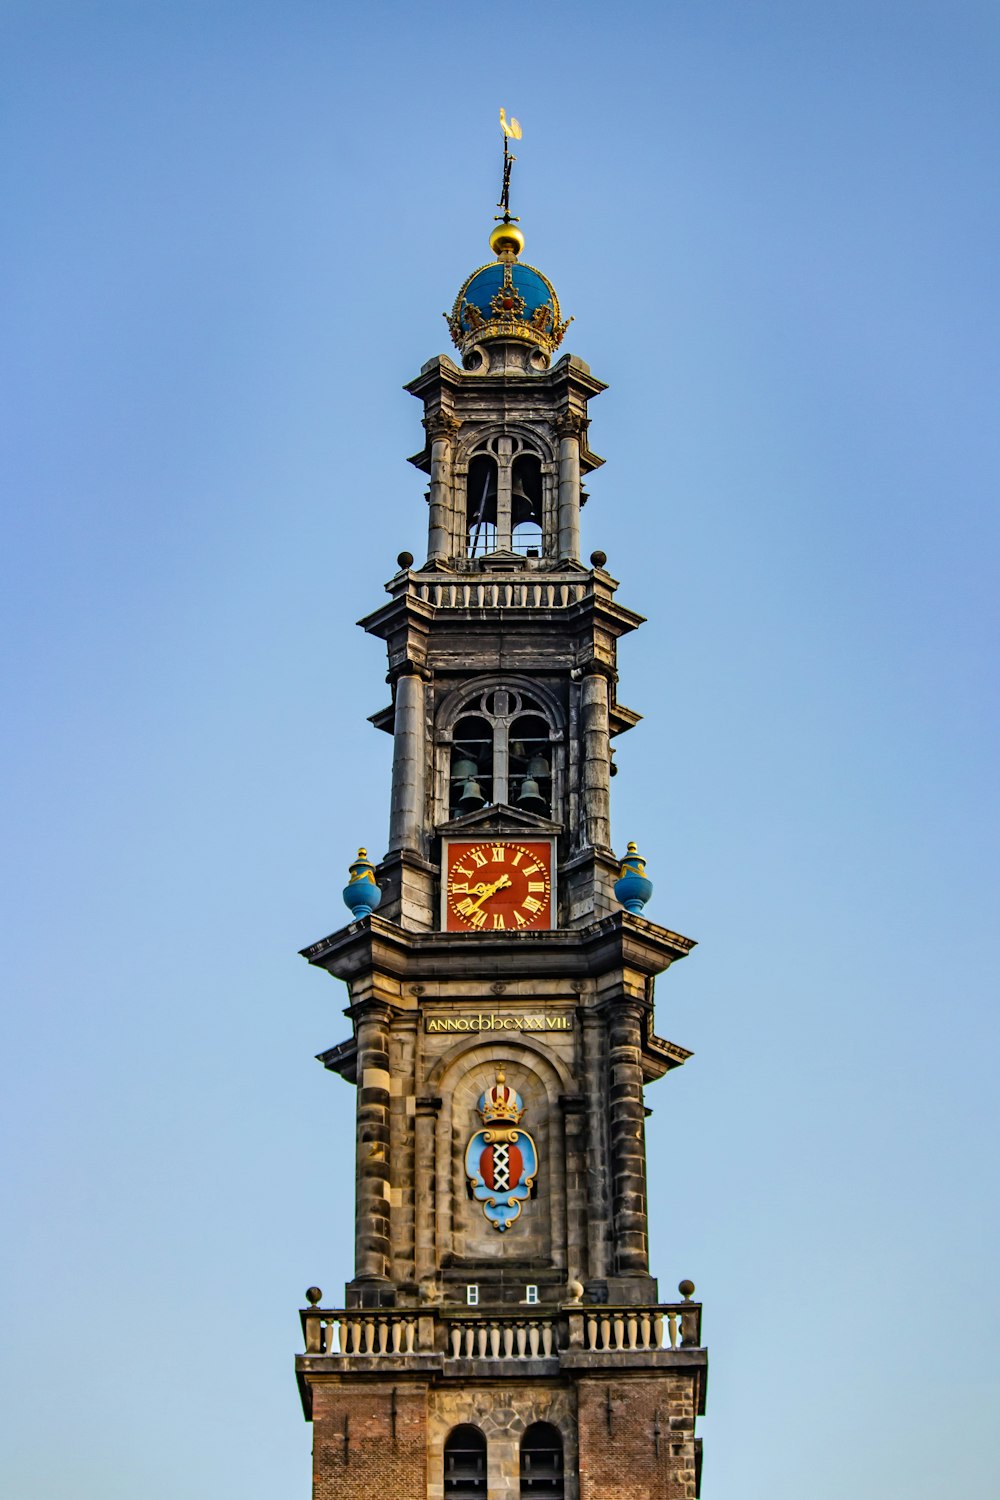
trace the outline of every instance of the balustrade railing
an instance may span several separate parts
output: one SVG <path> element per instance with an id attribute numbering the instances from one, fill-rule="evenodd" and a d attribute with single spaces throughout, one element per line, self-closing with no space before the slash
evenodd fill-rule
<path id="1" fill-rule="evenodd" d="M 471 1321 L 451 1322 L 448 1328 L 450 1352 L 454 1358 L 481 1359 L 525 1359 L 548 1358 L 557 1352 L 557 1329 L 553 1320 L 546 1318 L 524 1319 L 484 1318 Z"/>
<path id="2" fill-rule="evenodd" d="M 701 1346 L 701 1304 L 687 1300 L 681 1303 L 634 1307 L 585 1304 L 563 1306 L 558 1316 L 492 1316 L 430 1310 L 323 1310 L 314 1306 L 302 1313 L 307 1355 L 370 1359 L 434 1355 L 471 1360 L 531 1360 L 556 1358 L 562 1350 L 613 1357 L 618 1354 L 653 1353 Z"/>
<path id="3" fill-rule="evenodd" d="M 372 1357 L 430 1352 L 419 1348 L 419 1324 L 416 1315 L 360 1311 L 354 1312 L 311 1312 L 305 1315 L 306 1352 L 349 1356 Z"/>
<path id="4" fill-rule="evenodd" d="M 587 1352 L 610 1352 L 653 1351 L 698 1345 L 700 1337 L 700 1304 L 686 1303 L 647 1307 L 614 1308 L 597 1306 L 583 1309 L 584 1336 L 583 1347 Z"/>
<path id="5" fill-rule="evenodd" d="M 415 585 L 418 598 L 437 607 L 463 609 L 496 608 L 554 608 L 567 607 L 578 602 L 586 595 L 587 583 L 561 583 L 549 581 L 493 581 L 481 580 L 442 582 L 422 582 Z"/>

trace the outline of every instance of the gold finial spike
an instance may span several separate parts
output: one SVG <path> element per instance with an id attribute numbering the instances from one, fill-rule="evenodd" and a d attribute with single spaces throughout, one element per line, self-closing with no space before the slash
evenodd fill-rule
<path id="1" fill-rule="evenodd" d="M 505 1074 L 501 1068 L 498 1068 L 496 1075 L 496 1082 L 499 1086 L 505 1083 Z"/>

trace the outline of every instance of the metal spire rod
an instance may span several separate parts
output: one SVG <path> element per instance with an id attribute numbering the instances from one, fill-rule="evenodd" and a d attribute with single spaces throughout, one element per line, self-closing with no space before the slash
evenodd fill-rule
<path id="1" fill-rule="evenodd" d="M 509 196 L 512 165 L 517 158 L 509 151 L 509 138 L 521 140 L 523 130 L 518 120 L 513 117 L 507 118 L 504 108 L 500 108 L 500 122 L 503 135 L 504 154 L 501 198 L 497 206 L 504 210 L 502 215 L 493 216 L 504 223 L 518 222 L 518 218 L 510 214 Z"/>

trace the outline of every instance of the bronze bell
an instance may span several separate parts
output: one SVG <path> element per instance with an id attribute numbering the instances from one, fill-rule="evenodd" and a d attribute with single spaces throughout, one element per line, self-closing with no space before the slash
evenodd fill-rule
<path id="1" fill-rule="evenodd" d="M 532 757 L 527 764 L 526 771 L 527 776 L 534 778 L 546 778 L 550 776 L 550 765 L 547 759 L 542 755 L 539 754 Z"/>
<path id="2" fill-rule="evenodd" d="M 453 780 L 460 781 L 465 781 L 476 776 L 479 768 L 476 763 L 463 754 L 453 762 L 451 775 Z"/>
<path id="3" fill-rule="evenodd" d="M 470 777 L 465 782 L 458 800 L 457 805 L 463 812 L 473 811 L 483 806 L 485 801 L 480 785 L 474 778 Z"/>
<path id="4" fill-rule="evenodd" d="M 516 800 L 518 805 L 526 810 L 544 814 L 547 810 L 547 802 L 542 798 L 537 780 L 530 776 L 526 776 L 523 780 Z"/>

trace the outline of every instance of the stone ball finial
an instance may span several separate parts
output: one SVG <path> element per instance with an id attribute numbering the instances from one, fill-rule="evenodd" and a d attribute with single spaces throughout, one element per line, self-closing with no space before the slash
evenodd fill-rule
<path id="1" fill-rule="evenodd" d="M 585 1289 L 583 1285 L 579 1280 L 571 1279 L 568 1283 L 567 1288 L 569 1295 L 568 1301 L 573 1304 L 579 1304 L 583 1297 Z"/>
<path id="2" fill-rule="evenodd" d="M 414 561 L 414 555 L 408 551 L 404 550 L 399 553 L 397 559 L 397 563 L 400 569 L 407 569 L 411 567 Z"/>
<path id="3" fill-rule="evenodd" d="M 694 1283 L 687 1279 L 683 1279 L 678 1286 L 678 1290 L 685 1301 L 690 1299 L 696 1289 Z"/>
<path id="4" fill-rule="evenodd" d="M 314 1307 L 318 1305 L 322 1299 L 323 1294 L 321 1289 L 316 1286 L 310 1286 L 305 1293 L 306 1299 L 309 1304 Z"/>
<path id="5" fill-rule="evenodd" d="M 592 552 L 590 556 L 590 563 L 596 568 L 603 568 L 607 562 L 607 554 L 599 549 Z"/>

